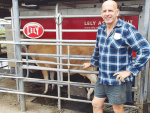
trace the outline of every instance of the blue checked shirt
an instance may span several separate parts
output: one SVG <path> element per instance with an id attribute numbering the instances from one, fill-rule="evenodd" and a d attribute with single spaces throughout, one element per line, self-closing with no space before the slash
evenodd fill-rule
<path id="1" fill-rule="evenodd" d="M 145 66 L 150 56 L 150 46 L 149 44 L 142 35 L 138 32 L 134 26 L 129 23 L 126 22 L 121 20 L 122 19 L 118 19 L 118 21 L 116 25 L 111 32 L 107 38 L 107 28 L 105 23 L 99 26 L 98 28 L 96 41 L 96 45 L 93 53 L 92 58 L 90 62 L 91 64 L 99 67 L 99 69 L 98 80 L 100 84 L 109 85 L 118 85 L 122 84 L 121 80 L 116 81 L 116 77 L 118 76 L 113 76 L 116 72 L 125 71 L 127 70 L 131 72 L 133 74 L 125 79 L 126 82 L 133 81 L 133 75 L 137 75 Z M 136 54 L 136 57 L 134 61 L 132 61 L 132 51 L 133 49 Z"/>

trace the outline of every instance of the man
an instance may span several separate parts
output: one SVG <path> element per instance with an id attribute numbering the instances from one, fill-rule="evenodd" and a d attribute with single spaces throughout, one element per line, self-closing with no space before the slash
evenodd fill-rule
<path id="1" fill-rule="evenodd" d="M 116 2 L 112 0 L 107 0 L 109 1 L 105 1 L 102 5 L 102 9 L 101 13 L 102 17 L 105 22 L 104 24 L 100 25 L 97 32 L 96 45 L 90 63 L 84 63 L 84 68 L 87 68 L 93 65 L 98 66 L 99 68 L 98 80 L 95 87 L 94 98 L 92 102 L 93 108 L 93 112 L 96 113 L 103 113 L 103 104 L 107 97 L 109 101 L 113 106 L 113 109 L 115 113 L 124 113 L 124 106 L 123 108 L 124 103 L 132 101 L 132 97 L 131 93 L 132 87 L 133 75 L 138 75 L 138 74 L 146 64 L 150 56 L 150 46 L 143 36 L 140 34 L 138 32 L 133 25 L 124 21 L 123 21 L 116 17 L 119 15 L 119 9 L 117 9 L 117 4 Z M 132 51 L 133 49 L 137 56 L 135 60 L 136 61 L 132 61 Z"/>

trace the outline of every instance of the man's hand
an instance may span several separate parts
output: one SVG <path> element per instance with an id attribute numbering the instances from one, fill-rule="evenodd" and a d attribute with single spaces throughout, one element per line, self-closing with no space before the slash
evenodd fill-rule
<path id="1" fill-rule="evenodd" d="M 84 65 L 83 69 L 89 68 L 89 67 L 93 65 L 90 63 L 85 63 L 82 65 Z"/>
<path id="2" fill-rule="evenodd" d="M 116 79 L 116 81 L 118 81 L 119 77 L 122 82 L 125 82 L 125 80 L 123 80 L 132 74 L 130 71 L 121 71 L 123 72 L 118 72 L 113 75 L 114 76 L 118 75 Z"/>

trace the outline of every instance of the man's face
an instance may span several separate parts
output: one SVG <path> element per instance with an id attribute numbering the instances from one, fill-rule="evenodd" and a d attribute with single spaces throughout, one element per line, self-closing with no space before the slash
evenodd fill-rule
<path id="1" fill-rule="evenodd" d="M 118 10 L 116 5 L 114 5 L 116 4 L 110 1 L 109 2 L 105 2 L 102 6 L 102 9 L 101 14 L 103 19 L 107 25 L 110 24 L 108 25 L 112 24 L 117 21 L 117 17 L 119 14 L 119 10 Z"/>

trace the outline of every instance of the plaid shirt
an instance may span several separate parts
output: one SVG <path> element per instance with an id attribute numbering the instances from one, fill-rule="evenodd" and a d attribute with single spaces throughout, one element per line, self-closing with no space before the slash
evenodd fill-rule
<path id="1" fill-rule="evenodd" d="M 90 62 L 91 64 L 99 67 L 99 69 L 98 80 L 100 84 L 109 85 L 118 85 L 122 84 L 121 80 L 116 81 L 116 77 L 118 76 L 113 76 L 116 72 L 125 71 L 127 70 L 131 72 L 133 74 L 125 79 L 126 82 L 133 81 L 133 75 L 137 75 L 145 66 L 150 56 L 150 46 L 149 44 L 142 35 L 138 32 L 134 26 L 129 23 L 126 22 L 121 20 L 122 19 L 118 19 L 118 21 L 116 25 L 111 32 L 107 38 L 107 28 L 105 23 L 99 26 L 98 28 L 96 41 L 96 45 L 93 53 L 92 58 Z M 133 62 L 132 59 L 132 51 L 133 49 L 136 54 L 136 58 Z"/>

